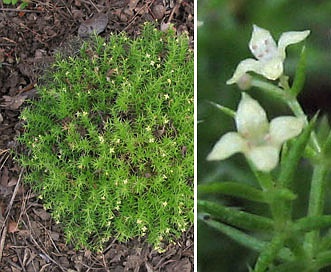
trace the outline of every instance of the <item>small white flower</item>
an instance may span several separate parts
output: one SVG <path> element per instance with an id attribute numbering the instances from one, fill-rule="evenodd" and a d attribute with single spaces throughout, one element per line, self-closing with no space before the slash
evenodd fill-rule
<path id="1" fill-rule="evenodd" d="M 100 142 L 103 143 L 104 143 L 104 137 L 101 135 L 98 136 Z"/>
<path id="2" fill-rule="evenodd" d="M 200 27 L 204 25 L 204 22 L 202 21 L 197 20 L 197 27 Z"/>
<path id="3" fill-rule="evenodd" d="M 249 47 L 252 53 L 256 58 L 257 60 L 251 58 L 241 61 L 237 67 L 231 79 L 226 82 L 228 84 L 232 84 L 238 82 L 241 77 L 247 72 L 251 71 L 260 74 L 270 80 L 274 80 L 280 77 L 283 73 L 283 65 L 286 55 L 285 51 L 287 46 L 293 44 L 301 42 L 310 34 L 310 30 L 302 31 L 297 31 L 285 32 L 281 35 L 277 46 L 269 31 L 254 25 L 253 26 L 253 31 L 251 39 L 249 43 Z"/>
<path id="4" fill-rule="evenodd" d="M 227 158 L 236 153 L 240 152 L 244 154 L 246 158 L 252 162 L 258 170 L 268 172 L 275 168 L 278 163 L 280 150 L 283 143 L 292 138 L 300 134 L 304 125 L 304 120 L 293 116 L 284 116 L 275 118 L 269 124 L 264 110 L 258 102 L 244 92 L 236 113 L 235 120 L 238 132 L 230 132 L 223 135 L 213 148 L 206 160 L 222 160 Z"/>
<path id="5" fill-rule="evenodd" d="M 144 226 L 140 229 L 144 232 L 146 232 L 147 231 L 147 227 L 145 226 Z"/>

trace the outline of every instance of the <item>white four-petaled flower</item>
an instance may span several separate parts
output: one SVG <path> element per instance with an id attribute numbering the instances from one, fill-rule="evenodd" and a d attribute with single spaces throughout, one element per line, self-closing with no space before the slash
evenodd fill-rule
<path id="1" fill-rule="evenodd" d="M 254 25 L 251 39 L 249 43 L 249 47 L 256 59 L 249 58 L 240 62 L 235 71 L 231 79 L 227 80 L 227 84 L 237 83 L 244 74 L 251 71 L 261 75 L 271 80 L 278 79 L 283 73 L 283 65 L 286 55 L 285 51 L 287 46 L 293 44 L 300 42 L 308 36 L 310 32 L 309 30 L 303 31 L 295 31 L 285 32 L 281 35 L 277 46 L 269 31 Z"/>
<path id="2" fill-rule="evenodd" d="M 284 142 L 300 134 L 304 126 L 304 119 L 299 118 L 292 116 L 285 116 L 274 118 L 269 124 L 265 111 L 256 100 L 252 99 L 248 94 L 242 92 L 242 98 L 239 104 L 235 117 L 236 126 L 238 132 L 230 132 L 223 135 L 213 148 L 206 160 L 222 160 L 227 158 L 234 154 L 239 152 L 243 153 L 248 160 L 250 160 L 259 171 L 268 172 L 275 168 L 278 165 L 280 149 Z"/>

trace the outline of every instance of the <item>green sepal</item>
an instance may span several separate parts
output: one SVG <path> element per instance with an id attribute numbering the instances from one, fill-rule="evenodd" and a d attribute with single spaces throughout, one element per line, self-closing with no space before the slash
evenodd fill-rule
<path id="1" fill-rule="evenodd" d="M 286 233 L 282 232 L 283 233 L 276 234 L 273 238 L 270 243 L 269 242 L 261 253 L 255 265 L 254 272 L 265 272 L 270 264 L 277 258 L 280 251 L 283 248 L 285 240 L 287 236 Z"/>
<path id="2" fill-rule="evenodd" d="M 319 216 L 307 217 L 300 219 L 298 219 L 293 225 L 293 230 L 295 231 L 299 231 L 306 232 L 314 230 L 318 230 L 321 228 L 331 227 L 331 215 L 323 215 Z"/>
<path id="3" fill-rule="evenodd" d="M 251 230 L 267 230 L 269 231 L 273 229 L 273 221 L 272 219 L 256 215 L 241 211 L 234 208 L 224 207 L 217 203 L 209 201 L 203 200 L 199 200 L 197 201 L 199 212 L 209 213 L 213 219 L 238 227 L 242 229 Z"/>
<path id="4" fill-rule="evenodd" d="M 304 152 L 303 157 L 312 161 L 312 162 L 316 162 L 317 158 L 316 157 L 316 151 L 313 147 L 308 145 L 307 147 L 306 145 L 306 148 Z"/>
<path id="5" fill-rule="evenodd" d="M 236 112 L 229 108 L 218 104 L 213 102 L 209 101 L 210 104 L 214 106 L 218 109 L 222 111 L 225 114 L 233 118 L 235 117 L 236 113 Z"/>
<path id="6" fill-rule="evenodd" d="M 281 188 L 290 188 L 293 182 L 294 174 L 295 176 L 297 166 L 302 156 L 310 138 L 310 135 L 313 129 L 317 118 L 317 114 L 304 129 L 300 136 L 297 137 L 288 151 L 286 157 L 282 159 L 280 166 L 281 166 L 281 170 L 278 181 Z"/>
<path id="7" fill-rule="evenodd" d="M 300 59 L 297 66 L 296 71 L 291 89 L 290 88 L 290 92 L 295 98 L 302 90 L 305 82 L 306 70 L 306 60 L 307 56 L 305 48 L 305 46 L 304 45 L 301 51 Z"/>
<path id="8" fill-rule="evenodd" d="M 330 157 L 331 155 L 331 129 L 322 147 L 323 154 L 327 157 Z"/>

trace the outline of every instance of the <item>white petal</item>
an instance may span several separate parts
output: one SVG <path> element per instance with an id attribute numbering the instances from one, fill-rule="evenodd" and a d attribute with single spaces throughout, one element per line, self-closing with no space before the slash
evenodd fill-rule
<path id="1" fill-rule="evenodd" d="M 298 43 L 302 41 L 310 34 L 310 30 L 305 30 L 307 31 L 298 31 L 284 32 L 281 36 L 278 42 L 278 49 L 280 57 L 284 60 L 286 56 L 285 50 L 287 46 L 293 44 Z"/>
<path id="2" fill-rule="evenodd" d="M 261 74 L 268 79 L 273 80 L 275 80 L 280 77 L 283 73 L 283 62 L 280 57 L 276 57 L 266 62 L 263 62 L 263 66 L 261 69 Z"/>
<path id="3" fill-rule="evenodd" d="M 268 172 L 272 170 L 278 165 L 279 157 L 279 149 L 273 146 L 258 146 L 260 147 L 255 147 L 251 148 L 251 150 L 245 154 L 248 159 L 252 162 L 259 171 Z"/>
<path id="4" fill-rule="evenodd" d="M 232 77 L 225 83 L 229 85 L 232 84 L 233 84 L 239 81 L 242 76 L 245 75 L 246 72 L 253 71 L 259 74 L 261 74 L 262 68 L 262 66 L 260 62 L 256 60 L 252 59 L 245 59 L 239 63 Z"/>
<path id="5" fill-rule="evenodd" d="M 277 145 L 281 145 L 286 141 L 300 134 L 304 126 L 304 121 L 302 118 L 298 118 L 293 116 L 284 116 L 282 117 L 278 117 L 272 120 L 270 124 L 270 140 L 273 144 Z"/>
<path id="6" fill-rule="evenodd" d="M 215 145 L 212 150 L 207 157 L 207 160 L 222 160 L 227 158 L 236 153 L 245 151 L 247 147 L 246 141 L 237 133 L 233 132 L 229 132 L 222 136 L 218 142 Z"/>
<path id="7" fill-rule="evenodd" d="M 252 139 L 253 141 L 257 140 L 267 133 L 269 124 L 264 110 L 257 101 L 253 99 L 247 94 L 243 92 L 242 94 L 242 98 L 238 106 L 235 119 L 238 132 L 246 139 Z"/>
<path id="8" fill-rule="evenodd" d="M 278 56 L 278 52 L 276 43 L 272 37 L 269 31 L 266 30 L 255 25 L 253 25 L 253 30 L 251 39 L 249 43 L 249 47 L 254 56 L 259 60 L 268 60 Z"/>

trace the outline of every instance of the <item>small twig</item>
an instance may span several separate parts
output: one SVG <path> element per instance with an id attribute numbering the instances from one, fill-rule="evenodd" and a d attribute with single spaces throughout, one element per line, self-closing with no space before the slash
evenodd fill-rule
<path id="1" fill-rule="evenodd" d="M 34 13 L 40 13 L 43 11 L 37 10 L 30 10 L 22 9 L 6 8 L 0 8 L 0 11 L 7 12 L 19 12 Z"/>
<path id="2" fill-rule="evenodd" d="M 9 38 L 5 37 L 2 37 L 0 38 L 11 43 L 13 43 L 13 44 L 1 44 L 1 46 L 15 46 L 13 45 L 14 43 L 16 46 L 17 42 Z"/>
<path id="3" fill-rule="evenodd" d="M 14 190 L 10 201 L 9 204 L 6 209 L 5 214 L 5 218 L 3 222 L 3 225 L 1 229 L 0 251 L 0 263 L 2 258 L 3 253 L 4 243 L 6 238 L 7 230 L 7 223 L 12 206 L 18 190 L 22 176 L 23 172 L 24 172 L 24 168 L 22 168 L 17 182 Z M 9 155 L 8 155 L 1 166 L 0 169 L 1 170 L 3 166 L 7 159 L 8 159 Z"/>
<path id="4" fill-rule="evenodd" d="M 7 153 L 10 149 L 0 149 L 0 155 Z M 3 165 L 1 165 L 0 170 L 2 169 Z M 9 155 L 8 155 L 6 160 L 5 161 L 8 159 Z"/>
<path id="5" fill-rule="evenodd" d="M 140 11 L 146 8 L 146 6 L 148 10 L 152 4 L 153 4 L 155 0 L 152 0 L 150 3 L 143 5 L 133 17 L 129 20 L 128 25 L 120 32 L 125 32 L 134 22 L 136 18 L 140 13 Z"/>
<path id="6" fill-rule="evenodd" d="M 106 271 L 106 272 L 110 272 L 111 271 L 107 268 L 106 259 L 105 261 L 105 256 L 106 255 L 102 254 L 102 259 L 104 267 Z"/>
<path id="7" fill-rule="evenodd" d="M 102 254 L 106 254 L 107 252 L 115 242 L 118 238 L 119 235 L 117 235 L 107 247 L 107 248 L 103 250 Z"/>
<path id="8" fill-rule="evenodd" d="M 89 1 L 93 7 L 97 10 L 98 13 L 100 13 L 100 11 L 94 3 L 90 0 Z"/>
<path id="9" fill-rule="evenodd" d="M 25 88 L 19 89 L 17 90 L 16 93 L 21 94 L 21 93 L 29 91 L 33 89 L 34 88 L 35 88 L 37 82 L 35 81 L 31 83 L 24 87 Z"/>
<path id="10" fill-rule="evenodd" d="M 16 25 L 25 29 L 26 29 L 35 35 L 35 38 L 41 43 L 45 45 L 47 45 L 47 42 L 44 42 L 42 39 L 42 35 L 33 30 L 24 24 L 22 23 L 16 24 L 18 23 L 13 23 Z"/>
<path id="11" fill-rule="evenodd" d="M 42 226 L 45 232 L 49 238 L 53 246 L 60 255 L 60 252 L 55 243 L 52 237 L 51 236 L 50 231 L 44 226 Z"/>
<path id="12" fill-rule="evenodd" d="M 170 23 L 173 18 L 175 12 L 177 11 L 181 4 L 183 0 L 178 0 L 178 3 L 177 1 L 173 9 L 172 10 L 167 22 L 168 23 Z"/>
<path id="13" fill-rule="evenodd" d="M 22 168 L 17 182 L 14 190 L 10 201 L 9 204 L 6 209 L 5 213 L 5 217 L 2 228 L 1 227 L 1 232 L 0 251 L 0 262 L 1 262 L 3 251 L 4 243 L 6 238 L 7 230 L 7 223 L 12 206 L 18 190 L 22 176 L 23 172 L 24 172 L 24 168 Z M 8 159 L 9 155 L 8 155 L 1 166 L 0 169 L 1 170 L 3 166 L 7 159 Z"/>
<path id="14" fill-rule="evenodd" d="M 61 1 L 67 10 L 70 15 L 73 16 L 72 13 L 65 2 L 66 1 L 61 0 Z"/>
<path id="15" fill-rule="evenodd" d="M 0 244 L 0 264 L 2 259 L 4 246 L 7 232 L 6 220 L 5 219 L 2 227 L 2 230 Z"/>
<path id="16" fill-rule="evenodd" d="M 12 261 L 7 259 L 6 262 L 12 266 L 18 269 L 18 270 L 22 270 L 22 267 L 21 267 L 17 264 L 13 262 Z"/>
<path id="17" fill-rule="evenodd" d="M 102 255 L 104 256 L 106 253 L 108 251 L 118 238 L 118 234 L 107 247 L 107 248 L 103 250 Z M 94 266 L 97 261 L 93 261 L 92 265 L 91 266 Z M 89 270 L 85 271 L 88 272 L 92 269 L 94 268 L 91 268 L 93 267 L 87 269 Z"/>
<path id="18" fill-rule="evenodd" d="M 23 167 L 20 172 L 18 180 L 15 186 L 15 188 L 12 195 L 11 199 L 8 206 L 7 205 L 6 213 L 5 211 L 6 216 L 5 220 L 7 220 L 8 217 L 13 204 L 15 198 L 18 191 L 19 187 L 22 177 L 24 171 L 25 171 L 24 167 Z"/>
<path id="19" fill-rule="evenodd" d="M 21 255 L 15 248 L 15 252 L 19 261 L 20 265 L 21 265 L 20 270 L 23 270 L 23 272 L 26 272 L 26 270 L 24 266 L 25 261 L 26 257 L 26 250 L 25 252 L 26 248 L 24 251 L 24 256 L 22 261 Z"/>
<path id="20" fill-rule="evenodd" d="M 99 268 L 93 268 L 92 266 L 88 266 L 88 265 L 82 262 L 80 262 L 81 265 L 89 269 L 86 271 L 95 270 Z M 91 264 L 94 265 L 94 264 L 95 263 Z"/>
<path id="21" fill-rule="evenodd" d="M 54 264 L 58 266 L 61 270 L 61 271 L 66 272 L 66 270 L 62 265 L 57 262 L 51 257 L 47 254 L 47 253 L 38 243 L 34 238 L 33 235 L 32 231 L 29 233 L 31 233 L 30 238 L 34 245 L 41 251 L 44 256 Z M 22 221 L 26 228 L 30 229 L 31 231 L 32 227 L 31 226 L 29 217 L 27 217 L 29 224 L 29 226 L 28 227 L 24 221 Z M 40 254 L 39 255 L 40 257 Z"/>
<path id="22" fill-rule="evenodd" d="M 12 64 L 6 63 L 0 63 L 0 67 L 1 65 L 6 66 L 14 66 Z"/>

